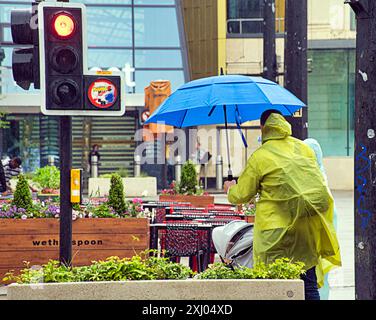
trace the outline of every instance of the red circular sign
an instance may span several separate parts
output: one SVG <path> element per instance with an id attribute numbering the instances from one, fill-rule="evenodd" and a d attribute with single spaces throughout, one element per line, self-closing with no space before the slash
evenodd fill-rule
<path id="1" fill-rule="evenodd" d="M 150 111 L 143 111 L 141 115 L 141 118 L 144 123 L 150 116 Z"/>
<path id="2" fill-rule="evenodd" d="M 117 95 L 118 95 L 116 87 L 112 82 L 106 79 L 97 79 L 89 86 L 88 93 L 88 97 L 90 101 L 95 107 L 99 108 L 104 109 L 112 107 L 115 103 L 117 99 Z"/>

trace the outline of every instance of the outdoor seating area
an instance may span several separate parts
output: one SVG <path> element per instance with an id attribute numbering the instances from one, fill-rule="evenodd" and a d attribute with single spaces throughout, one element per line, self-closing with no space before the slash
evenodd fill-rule
<path id="1" fill-rule="evenodd" d="M 214 263 L 215 253 L 216 253 L 211 236 L 213 228 L 224 225 L 234 220 L 245 220 L 246 216 L 243 212 L 238 211 L 237 207 L 229 205 L 213 205 L 208 207 L 202 208 L 194 206 L 188 203 L 156 202 L 143 203 L 143 207 L 152 211 L 150 229 L 150 249 L 166 250 L 168 256 L 175 262 L 180 261 L 180 257 L 189 257 L 189 264 L 192 270 L 200 272 L 204 271 L 210 263 Z"/>

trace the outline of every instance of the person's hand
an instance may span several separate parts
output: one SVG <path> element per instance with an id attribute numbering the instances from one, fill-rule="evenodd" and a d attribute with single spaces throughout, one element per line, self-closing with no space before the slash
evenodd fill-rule
<path id="1" fill-rule="evenodd" d="M 236 181 L 234 180 L 230 181 L 226 181 L 224 184 L 224 192 L 227 193 L 229 189 L 232 185 L 236 185 Z"/>

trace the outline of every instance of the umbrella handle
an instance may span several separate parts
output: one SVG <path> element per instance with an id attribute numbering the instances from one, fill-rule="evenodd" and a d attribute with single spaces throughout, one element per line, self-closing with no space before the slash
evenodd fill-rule
<path id="1" fill-rule="evenodd" d="M 228 179 L 227 177 L 228 180 L 226 181 L 232 181 L 233 180 L 233 176 L 232 171 L 230 168 L 228 171 Z"/>

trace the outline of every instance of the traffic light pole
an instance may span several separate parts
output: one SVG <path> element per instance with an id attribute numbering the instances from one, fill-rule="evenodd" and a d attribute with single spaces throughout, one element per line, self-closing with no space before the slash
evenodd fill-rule
<path id="1" fill-rule="evenodd" d="M 375 59 L 376 55 L 376 3 L 372 0 L 346 0 L 356 14 L 357 20 L 356 61 L 355 116 L 354 122 L 355 126 L 354 182 L 355 186 L 354 195 L 355 249 L 355 291 L 356 299 L 363 300 L 376 300 L 376 220 L 375 214 L 376 210 L 375 192 L 376 188 L 376 117 L 375 113 L 376 69 Z"/>
<path id="2" fill-rule="evenodd" d="M 307 18 L 307 0 L 286 0 L 286 16 L 285 61 L 285 71 L 284 86 L 301 100 L 307 104 L 307 27 L 308 23 Z M 300 116 L 296 117 L 286 117 L 292 127 L 292 132 L 293 136 L 302 140 L 307 138 L 308 134 L 308 111 L 305 106 L 301 111 Z"/>
<path id="3" fill-rule="evenodd" d="M 263 36 L 264 40 L 263 60 L 263 77 L 269 80 L 276 82 L 277 72 L 276 49 L 275 19 L 275 0 L 264 0 L 264 19 Z"/>
<path id="4" fill-rule="evenodd" d="M 60 116 L 60 169 L 61 173 L 60 184 L 60 254 L 60 264 L 71 265 L 72 255 L 72 206 L 70 196 L 71 177 L 70 173 L 72 162 L 72 120 L 70 116 Z"/>
<path id="5" fill-rule="evenodd" d="M 71 175 L 70 173 L 72 165 L 72 120 L 70 116 L 60 116 L 60 178 L 60 242 L 60 252 L 59 259 L 61 264 L 70 266 L 72 262 L 72 206 L 70 196 Z M 69 0 L 58 0 L 61 2 L 69 2 Z"/>

